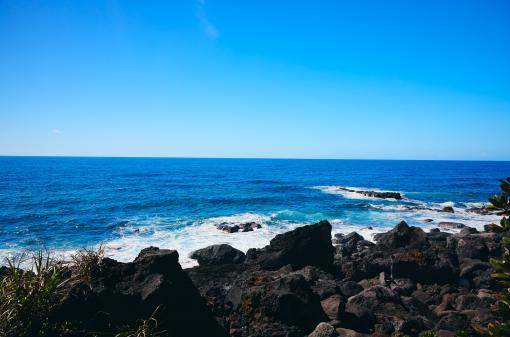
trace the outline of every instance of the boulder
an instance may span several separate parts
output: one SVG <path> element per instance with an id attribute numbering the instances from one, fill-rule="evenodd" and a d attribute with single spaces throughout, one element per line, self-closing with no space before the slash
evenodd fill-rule
<path id="1" fill-rule="evenodd" d="M 59 322 L 72 321 L 80 321 L 93 332 L 97 325 L 99 312 L 107 312 L 109 321 L 114 325 L 123 326 L 134 322 L 140 319 L 148 319 L 159 307 L 156 318 L 160 326 L 164 326 L 168 334 L 177 336 L 202 335 L 224 337 L 229 335 L 216 322 L 196 288 L 178 263 L 178 253 L 173 250 L 167 250 L 150 247 L 141 251 L 137 258 L 132 263 L 121 263 L 105 257 L 99 267 L 101 272 L 91 276 L 90 283 L 78 282 L 70 286 L 60 303 L 54 308 L 51 316 L 52 320 Z M 101 318 L 100 322 L 106 321 Z"/>
<path id="2" fill-rule="evenodd" d="M 454 213 L 454 211 L 453 207 L 449 206 L 447 206 L 443 207 L 440 211 L 441 212 Z"/>
<path id="3" fill-rule="evenodd" d="M 410 227 L 405 221 L 401 221 L 398 225 L 388 232 L 384 233 L 380 233 L 375 236 L 378 245 L 387 248 L 391 248 L 393 249 L 406 247 L 411 248 L 422 248 L 428 246 L 427 237 L 424 231 L 420 228 L 414 226 Z"/>
<path id="4" fill-rule="evenodd" d="M 371 334 L 367 334 L 359 332 L 358 332 L 354 330 L 343 328 L 337 328 L 336 330 L 340 337 L 368 337 L 372 336 Z"/>
<path id="5" fill-rule="evenodd" d="M 357 190 L 351 189 L 344 187 L 337 187 L 338 190 L 341 190 L 353 193 L 355 193 L 368 197 L 386 199 L 394 199 L 399 200 L 403 199 L 401 194 L 397 192 L 377 191 L 371 191 Z"/>
<path id="6" fill-rule="evenodd" d="M 327 323 L 323 322 L 322 322 L 313 330 L 314 331 L 307 336 L 310 337 L 335 337 L 339 336 L 337 332 L 333 326 Z"/>
<path id="7" fill-rule="evenodd" d="M 484 288 L 489 289 L 493 287 L 495 282 L 491 275 L 492 270 L 493 272 L 492 266 L 487 262 L 480 261 L 475 259 L 466 258 L 461 260 L 460 265 L 460 270 L 459 277 L 469 283 L 471 287 L 478 288 Z"/>
<path id="8" fill-rule="evenodd" d="M 420 331 L 424 330 L 432 325 L 425 316 L 428 312 L 417 306 L 413 310 L 409 310 L 402 302 L 397 294 L 389 288 L 382 286 L 375 286 L 365 290 L 359 294 L 348 299 L 345 310 L 346 314 L 344 322 L 348 328 L 352 328 L 358 331 L 367 332 L 373 329 L 377 332 L 384 334 L 391 334 L 395 333 L 415 335 Z"/>
<path id="9" fill-rule="evenodd" d="M 484 237 L 480 235 L 473 234 L 471 235 L 465 235 L 461 236 L 456 239 L 456 252 L 458 256 L 459 260 L 467 258 L 483 260 L 487 261 L 489 257 L 489 249 L 487 245 L 487 241 Z"/>
<path id="10" fill-rule="evenodd" d="M 344 235 L 340 233 L 336 233 L 332 242 L 339 245 L 335 247 L 336 251 L 336 254 L 344 255 L 348 255 L 352 254 L 356 252 L 360 252 L 375 245 L 371 242 L 366 240 L 359 234 L 355 232 L 351 232 L 350 234 Z"/>
<path id="11" fill-rule="evenodd" d="M 472 227 L 464 226 L 459 233 L 460 236 L 466 236 L 471 234 L 475 234 L 479 233 L 477 229 Z"/>
<path id="12" fill-rule="evenodd" d="M 321 301 L 321 305 L 325 313 L 328 317 L 331 320 L 335 320 L 339 319 L 345 305 L 345 301 L 343 297 L 341 295 L 335 294 Z"/>
<path id="13" fill-rule="evenodd" d="M 438 226 L 443 229 L 460 229 L 465 227 L 465 225 L 461 223 L 453 222 L 439 222 Z"/>
<path id="14" fill-rule="evenodd" d="M 493 213 L 493 212 L 489 210 L 484 206 L 480 207 L 474 207 L 466 209 L 466 212 L 475 213 L 481 215 L 489 215 Z"/>
<path id="15" fill-rule="evenodd" d="M 327 270 L 332 268 L 334 251 L 331 239 L 331 224 L 327 221 L 322 221 L 315 224 L 297 228 L 294 230 L 276 236 L 271 240 L 269 245 L 261 249 L 250 249 L 247 253 L 247 263 L 257 265 L 266 270 L 275 270 L 289 264 L 296 270 L 305 266 L 316 266 Z"/>
<path id="16" fill-rule="evenodd" d="M 239 232 L 240 228 L 240 226 L 238 225 L 231 225 L 224 223 L 223 223 L 216 226 L 218 229 L 228 233 L 234 233 Z"/>
<path id="17" fill-rule="evenodd" d="M 305 266 L 305 267 L 292 273 L 302 275 L 312 288 L 313 292 L 319 296 L 321 300 L 326 298 L 336 293 L 337 293 L 337 283 L 333 275 L 330 274 L 317 267 L 313 266 Z"/>
<path id="18" fill-rule="evenodd" d="M 434 330 L 444 330 L 453 331 L 470 330 L 470 323 L 469 318 L 465 315 L 455 311 L 451 311 L 444 314 L 436 325 Z"/>
<path id="19" fill-rule="evenodd" d="M 225 244 L 220 244 L 216 245 L 212 245 L 202 249 L 195 251 L 190 254 L 190 258 L 194 259 L 198 261 L 199 265 L 213 265 L 230 264 L 243 263 L 245 259 L 245 254 L 241 251 L 236 249 L 229 245 Z"/>
<path id="20" fill-rule="evenodd" d="M 242 291 L 241 300 L 237 309 L 231 314 L 229 319 L 240 326 L 246 326 L 248 330 L 243 335 L 248 336 L 257 334 L 258 326 L 269 322 L 294 327 L 303 334 L 308 334 L 321 322 L 326 321 L 327 317 L 322 309 L 319 298 L 312 290 L 302 275 L 292 274 L 280 276 L 280 272 L 258 272 L 240 280 L 235 283 Z"/>
<path id="21" fill-rule="evenodd" d="M 249 222 L 237 224 L 227 223 L 229 222 L 224 222 L 217 225 L 216 226 L 218 229 L 229 233 L 246 232 L 252 231 L 256 229 L 263 227 L 259 224 L 255 222 Z"/>
<path id="22" fill-rule="evenodd" d="M 353 281 L 349 280 L 343 282 L 339 285 L 339 289 L 342 294 L 347 298 L 355 295 L 363 291 L 363 287 L 361 286 L 357 283 Z"/>

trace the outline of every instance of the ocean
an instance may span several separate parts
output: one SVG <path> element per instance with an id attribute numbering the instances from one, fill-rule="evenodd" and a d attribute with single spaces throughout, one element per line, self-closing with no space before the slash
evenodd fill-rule
<path id="1" fill-rule="evenodd" d="M 26 251 L 50 249 L 67 256 L 79 248 L 104 244 L 108 255 L 121 261 L 131 261 L 143 247 L 154 246 L 178 250 L 181 264 L 186 267 L 195 264 L 188 256 L 191 251 L 213 244 L 227 243 L 242 250 L 267 245 L 272 237 L 295 227 L 325 219 L 332 223 L 334 233 L 357 231 L 369 240 L 376 233 L 390 229 L 402 220 L 425 229 L 436 227 L 439 222 L 458 222 L 481 229 L 484 225 L 497 220 L 496 216 L 467 212 L 467 208 L 483 206 L 490 196 L 498 192 L 498 179 L 510 176 L 510 162 L 439 161 L 360 160 L 201 159 L 165 158 L 14 157 L 0 157 L 0 259 Z M 341 190 L 338 186 L 359 190 L 394 191 L 402 193 L 402 200 L 379 199 Z M 216 228 L 220 224 L 240 224 L 254 221 L 262 227 L 249 232 L 227 233 Z M 455 213 L 438 212 L 434 209 L 452 206 Z"/>

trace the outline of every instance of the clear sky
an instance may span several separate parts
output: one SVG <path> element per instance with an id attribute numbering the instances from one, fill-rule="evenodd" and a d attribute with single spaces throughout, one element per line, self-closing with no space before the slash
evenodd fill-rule
<path id="1" fill-rule="evenodd" d="M 172 1 L 128 0 L 92 1 L 34 1 L 0 0 L 0 155 L 79 155 L 126 156 L 333 158 L 442 159 L 510 160 L 510 1 L 430 1 L 269 1 L 176 0 Z"/>

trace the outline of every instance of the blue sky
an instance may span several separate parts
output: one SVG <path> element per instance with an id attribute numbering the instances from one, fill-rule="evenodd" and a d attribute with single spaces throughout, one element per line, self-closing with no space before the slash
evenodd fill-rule
<path id="1" fill-rule="evenodd" d="M 0 0 L 0 155 L 69 155 L 223 157 L 336 158 L 509 160 L 508 129 L 510 125 L 510 4 L 506 1 L 184 1 L 24 1 Z"/>

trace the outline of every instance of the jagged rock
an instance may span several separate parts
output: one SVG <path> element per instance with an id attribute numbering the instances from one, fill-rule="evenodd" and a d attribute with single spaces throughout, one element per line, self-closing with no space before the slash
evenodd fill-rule
<path id="1" fill-rule="evenodd" d="M 218 224 L 216 227 L 220 230 L 230 233 L 235 233 L 240 231 L 243 232 L 249 232 L 262 227 L 261 225 L 255 222 L 249 222 L 238 224 L 232 224 L 225 222 L 224 223 Z"/>
<path id="2" fill-rule="evenodd" d="M 350 233 L 345 235 L 339 233 L 335 234 L 335 237 L 332 242 L 339 245 L 335 247 L 336 251 L 336 254 L 344 255 L 348 255 L 352 254 L 356 252 L 360 252 L 375 245 L 371 242 L 364 239 L 362 236 L 355 232 Z"/>
<path id="3" fill-rule="evenodd" d="M 104 331 L 148 318 L 158 306 L 162 305 L 157 317 L 158 326 L 168 331 L 168 336 L 226 336 L 226 330 L 233 337 L 298 337 L 337 333 L 341 336 L 365 337 L 368 332 L 373 337 L 418 336 L 421 332 L 434 329 L 440 336 L 447 337 L 459 329 L 472 333 L 472 326 L 485 326 L 495 319 L 491 311 L 496 302 L 497 287 L 490 276 L 492 269 L 487 258 L 502 255 L 501 234 L 478 232 L 467 227 L 455 235 L 435 230 L 428 233 L 402 222 L 389 232 L 377 235 L 377 244 L 366 245 L 360 234 L 336 235 L 338 254 L 334 255 L 331 240 L 331 225 L 324 221 L 276 236 L 266 248 L 251 250 L 243 263 L 244 254 L 228 245 L 211 246 L 193 253 L 201 265 L 183 271 L 179 265 L 177 252 L 152 248 L 144 249 L 132 263 L 121 263 L 105 258 L 100 266 L 100 272 L 93 275 L 89 282 L 72 280 L 61 302 L 56 305 L 51 316 L 52 321 L 80 321 L 88 331 Z M 0 277 L 7 270 L 1 267 Z"/>
<path id="4" fill-rule="evenodd" d="M 322 322 L 321 323 L 317 325 L 313 332 L 308 335 L 308 337 L 335 337 L 339 336 L 334 327 L 328 323 Z"/>
<path id="5" fill-rule="evenodd" d="M 136 259 L 130 263 L 121 263 L 107 258 L 103 260 L 99 267 L 100 273 L 93 275 L 90 284 L 78 283 L 72 286 L 59 304 L 55 308 L 51 318 L 56 321 L 74 321 L 78 320 L 86 324 L 97 324 L 97 312 L 106 312 L 110 315 L 113 322 L 121 325 L 134 322 L 138 319 L 147 319 L 159 307 L 157 319 L 161 326 L 164 326 L 168 334 L 177 336 L 192 335 L 227 336 L 226 332 L 217 324 L 194 285 L 178 264 L 178 252 L 171 250 L 167 250 L 151 247 L 142 250 Z"/>
<path id="6" fill-rule="evenodd" d="M 391 283 L 390 284 L 390 288 L 395 292 L 400 295 L 409 296 L 413 293 L 412 292 L 416 290 L 416 286 L 414 282 L 411 279 L 407 278 L 396 278 L 398 279 L 393 279 Z"/>
<path id="7" fill-rule="evenodd" d="M 321 300 L 326 298 L 338 292 L 337 290 L 338 286 L 336 281 L 332 275 L 315 266 L 306 266 L 292 273 L 302 275 L 305 279 L 310 285 L 314 293 L 315 293 L 319 296 Z"/>
<path id="8" fill-rule="evenodd" d="M 465 225 L 461 223 L 453 222 L 441 222 L 437 225 L 441 228 L 446 229 L 460 229 L 465 227 Z"/>
<path id="9" fill-rule="evenodd" d="M 427 319 L 423 315 L 427 315 L 428 311 L 416 316 L 418 309 L 413 313 L 407 310 L 399 298 L 399 296 L 389 288 L 381 286 L 376 286 L 365 290 L 363 292 L 348 299 L 345 310 L 346 314 L 345 321 L 349 328 L 353 328 L 358 331 L 367 332 L 373 328 L 377 331 L 384 334 L 391 334 L 395 332 L 405 334 L 415 335 L 417 332 L 422 331 L 431 325 Z"/>
<path id="10" fill-rule="evenodd" d="M 331 269 L 333 262 L 333 248 L 331 238 L 331 224 L 326 221 L 322 221 L 315 224 L 296 228 L 295 230 L 275 236 L 270 242 L 269 246 L 261 249 L 250 249 L 247 253 L 247 263 L 259 265 L 262 269 L 275 270 L 285 265 L 290 264 L 295 269 L 301 268 L 308 265 L 313 266 L 317 266 L 324 269 Z"/>
<path id="11" fill-rule="evenodd" d="M 261 323 L 271 321 L 296 327 L 304 333 L 310 333 L 315 327 L 319 323 L 328 319 L 322 309 L 318 296 L 314 294 L 310 287 L 303 276 L 295 274 L 286 275 L 280 278 L 272 279 L 271 275 L 276 276 L 270 272 L 266 276 L 254 274 L 247 279 L 236 283 L 243 289 L 242 298 L 238 308 L 230 315 L 230 319 L 236 321 L 242 326 L 248 326 L 247 336 L 252 334 L 252 329 Z"/>
<path id="12" fill-rule="evenodd" d="M 470 325 L 469 319 L 463 314 L 453 311 L 451 311 L 444 314 L 439 321 L 435 327 L 435 330 L 442 330 L 455 331 L 466 330 Z"/>
<path id="13" fill-rule="evenodd" d="M 451 233 L 443 232 L 441 232 L 439 228 L 434 228 L 428 233 L 427 234 L 427 239 L 431 240 L 432 241 L 442 241 L 446 242 L 447 238 L 452 235 Z"/>
<path id="14" fill-rule="evenodd" d="M 444 207 L 440 210 L 441 212 L 454 213 L 454 211 L 453 207 L 449 206 L 446 206 Z"/>
<path id="15" fill-rule="evenodd" d="M 469 258 L 476 259 L 484 260 L 488 260 L 489 256 L 489 249 L 487 246 L 486 241 L 482 236 L 476 235 L 471 235 L 467 236 L 465 235 L 458 238 L 456 242 L 456 251 L 459 259 Z"/>
<path id="16" fill-rule="evenodd" d="M 491 276 L 492 266 L 487 262 L 481 262 L 483 261 L 467 258 L 461 260 L 460 266 L 460 270 L 459 277 L 466 280 L 472 287 L 477 288 L 490 288 L 494 285 L 494 281 Z"/>
<path id="17" fill-rule="evenodd" d="M 402 199 L 402 195 L 400 193 L 396 192 L 374 191 L 371 191 L 355 190 L 343 187 L 337 187 L 338 190 L 341 190 L 349 192 L 355 193 L 369 197 L 379 198 L 384 199 L 393 199 L 400 200 Z"/>
<path id="18" fill-rule="evenodd" d="M 340 292 L 347 298 L 357 294 L 364 290 L 362 286 L 361 286 L 357 283 L 353 281 L 347 280 L 349 281 L 342 282 L 339 286 Z"/>
<path id="19" fill-rule="evenodd" d="M 465 226 L 464 229 L 463 227 L 459 233 L 460 236 L 467 236 L 471 234 L 477 234 L 479 233 L 477 229 L 472 227 Z"/>
<path id="20" fill-rule="evenodd" d="M 342 328 L 337 328 L 336 330 L 338 334 L 342 337 L 367 337 L 371 336 L 371 335 L 355 331 L 350 329 Z"/>
<path id="21" fill-rule="evenodd" d="M 380 233 L 375 236 L 376 242 L 377 240 L 377 245 L 389 248 L 398 248 L 407 247 L 411 248 L 427 246 L 426 234 L 421 228 L 415 227 L 410 227 L 405 221 L 401 221 L 397 226 L 388 232 L 384 233 Z"/>
<path id="22" fill-rule="evenodd" d="M 239 231 L 240 227 L 239 225 L 232 225 L 224 224 L 220 224 L 216 226 L 218 229 L 229 233 L 235 233 Z"/>
<path id="23" fill-rule="evenodd" d="M 466 209 L 466 212 L 477 213 L 475 214 L 484 215 L 489 215 L 493 213 L 493 212 L 489 210 L 484 206 L 482 207 L 474 207 Z"/>
<path id="24" fill-rule="evenodd" d="M 228 264 L 243 263 L 245 258 L 245 254 L 241 251 L 236 249 L 229 245 L 225 244 L 219 244 L 217 245 L 212 245 L 202 249 L 195 251 L 190 254 L 190 258 L 197 260 L 200 265 L 213 265 Z"/>
<path id="25" fill-rule="evenodd" d="M 345 305 L 345 301 L 343 297 L 340 295 L 335 294 L 321 301 L 321 305 L 325 313 L 328 317 L 331 320 L 335 320 L 339 319 Z"/>

